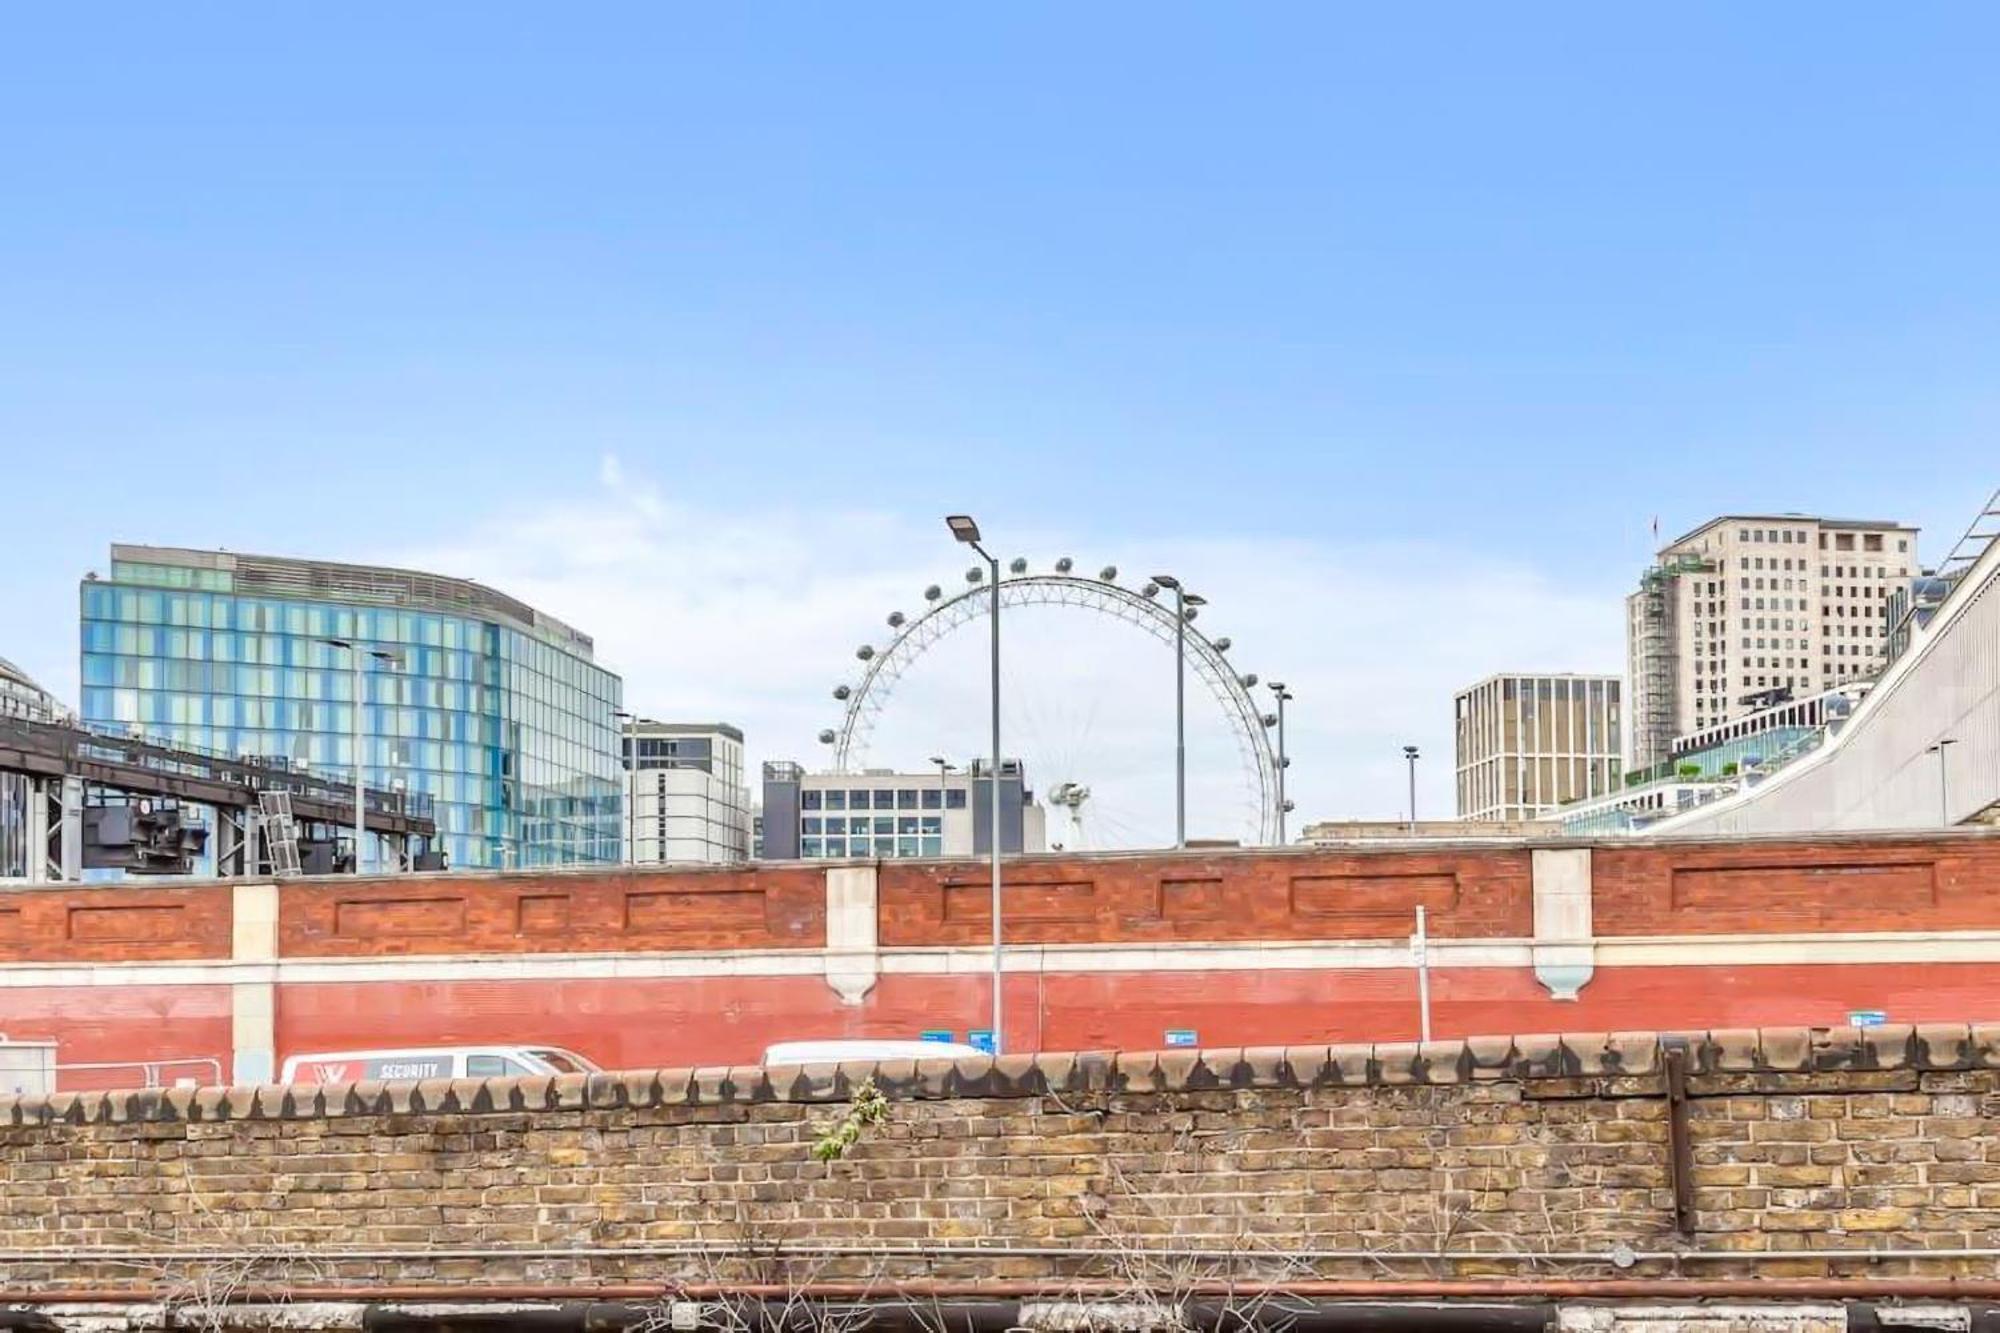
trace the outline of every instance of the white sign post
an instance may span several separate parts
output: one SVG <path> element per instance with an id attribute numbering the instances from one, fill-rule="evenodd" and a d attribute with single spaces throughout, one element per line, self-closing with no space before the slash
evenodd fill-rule
<path id="1" fill-rule="evenodd" d="M 1412 962 L 1417 971 L 1420 1011 L 1420 1032 L 1422 1041 L 1429 1042 L 1432 1038 L 1431 1009 L 1426 909 L 1420 905 L 1416 909 L 1416 928 L 1409 940 Z"/>

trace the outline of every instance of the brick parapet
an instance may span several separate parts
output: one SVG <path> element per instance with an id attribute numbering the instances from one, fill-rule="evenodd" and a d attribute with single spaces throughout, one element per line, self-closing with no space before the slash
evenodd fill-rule
<path id="1" fill-rule="evenodd" d="M 1665 1051 L 1681 1050 L 1693 1078 L 2000 1070 L 2000 1024 L 1827 1029 L 1718 1030 L 1683 1034 L 1583 1033 L 1482 1037 L 1433 1042 L 1211 1049 L 1196 1051 L 1048 1053 L 977 1059 L 865 1061 L 794 1066 L 738 1066 L 540 1077 L 62 1093 L 44 1097 L 0 1097 L 0 1127 L 316 1119 L 376 1115 L 456 1115 L 844 1102 L 867 1080 L 891 1100 L 1001 1099 L 1109 1094 L 1164 1094 L 1265 1089 L 1355 1089 L 1560 1080 L 1658 1080 Z"/>

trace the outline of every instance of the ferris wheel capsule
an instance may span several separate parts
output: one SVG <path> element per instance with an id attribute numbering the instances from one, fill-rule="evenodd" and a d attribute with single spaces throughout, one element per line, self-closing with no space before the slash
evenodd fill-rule
<path id="1" fill-rule="evenodd" d="M 1221 636 L 1212 641 L 1213 645 L 1218 652 L 1227 652 L 1232 646 L 1232 640 L 1226 636 Z"/>
<path id="2" fill-rule="evenodd" d="M 840 701 L 844 701 L 851 697 L 852 691 L 850 686 L 844 683 L 835 687 L 832 693 L 835 700 Z"/>
<path id="3" fill-rule="evenodd" d="M 1028 570 L 1028 561 L 1022 557 L 1015 557 L 1010 563 L 1009 568 L 1010 572 L 1016 575 L 1024 575 Z"/>
<path id="4" fill-rule="evenodd" d="M 1108 583 L 1116 580 L 1118 573 L 1116 565 L 1107 565 L 1100 570 L 1099 575 L 1100 580 Z"/>
<path id="5" fill-rule="evenodd" d="M 819 734 L 818 738 L 821 743 L 830 745 L 834 743 L 836 739 L 836 734 L 834 730 L 830 729 L 823 729 Z"/>
<path id="6" fill-rule="evenodd" d="M 901 611 L 892 611 L 887 618 L 887 623 L 890 628 L 899 628 L 904 624 L 906 619 L 904 615 Z"/>
<path id="7" fill-rule="evenodd" d="M 978 584 L 984 579 L 984 571 L 975 565 L 967 569 L 965 577 L 968 584 Z"/>
<path id="8" fill-rule="evenodd" d="M 936 602 L 943 596 L 940 585 L 933 584 L 926 587 L 923 594 L 926 601 Z"/>
<path id="9" fill-rule="evenodd" d="M 864 662 L 872 660 L 875 655 L 875 650 L 872 645 L 868 645 L 864 644 L 856 650 L 856 655 L 858 659 Z"/>
<path id="10" fill-rule="evenodd" d="M 1073 568 L 1073 560 L 1067 555 L 1056 560 L 1054 567 L 1057 574 L 1068 575 Z"/>

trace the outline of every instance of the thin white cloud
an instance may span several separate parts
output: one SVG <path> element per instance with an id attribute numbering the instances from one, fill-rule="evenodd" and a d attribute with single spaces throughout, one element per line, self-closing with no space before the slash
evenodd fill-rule
<path id="1" fill-rule="evenodd" d="M 825 762 L 816 733 L 840 720 L 831 687 L 858 677 L 857 645 L 888 641 L 887 612 L 920 608 L 925 585 L 961 586 L 965 562 L 935 527 L 876 512 L 782 509 L 730 512 L 682 503 L 606 454 L 597 498 L 501 515 L 397 561 L 480 578 L 593 634 L 601 661 L 625 677 L 627 706 L 648 717 L 733 721 L 745 730 L 752 758 Z M 1132 534 L 1117 544 L 1069 542 L 1056 532 L 1017 547 L 1045 568 L 1059 554 L 1075 555 L 1080 570 L 1116 562 L 1131 585 L 1156 568 L 1177 570 L 1210 599 L 1201 627 L 1232 638 L 1237 669 L 1286 680 L 1298 698 L 1288 717 L 1294 823 L 1329 817 L 1396 817 L 1405 805 L 1401 745 L 1422 745 L 1420 814 L 1450 814 L 1452 693 L 1496 669 L 1619 670 L 1623 627 L 1616 594 L 1578 588 L 1494 554 L 1419 543 L 1391 546 L 1193 536 L 1169 541 Z M 1072 612 L 1034 608 L 1004 620 L 1007 749 L 1025 755 L 1038 788 L 1072 777 L 1094 788 L 1087 824 L 1098 843 L 1165 840 L 1172 829 L 1172 653 L 1136 630 Z M 870 762 L 920 770 L 931 753 L 964 758 L 986 747 L 985 633 L 971 626 L 939 643 L 902 682 L 877 734 Z M 1221 711 L 1189 680 L 1190 835 L 1243 836 L 1245 789 Z"/>

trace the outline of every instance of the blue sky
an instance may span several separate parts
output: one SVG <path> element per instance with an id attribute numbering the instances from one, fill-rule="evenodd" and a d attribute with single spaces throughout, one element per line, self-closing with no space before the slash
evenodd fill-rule
<path id="1" fill-rule="evenodd" d="M 1651 517 L 1673 532 L 1731 508 L 1879 514 L 1955 531 L 1995 481 L 2000 199 L 1991 8 L 1683 5 L 1670 9 L 1149 5 L 1118 6 L 574 6 L 116 7 L 15 12 L 0 48 L 0 430 L 10 542 L 0 652 L 74 690 L 74 580 L 117 538 L 368 559 L 457 557 L 456 573 L 524 586 L 597 634 L 649 713 L 729 712 L 781 754 L 804 747 L 786 679 L 734 695 L 735 666 L 788 646 L 817 705 L 876 611 L 859 586 L 953 571 L 928 524 L 962 508 L 1034 553 L 1098 551 L 1127 565 L 1211 556 L 1266 665 L 1323 670 L 1320 723 L 1301 722 L 1300 788 L 1309 813 L 1380 813 L 1398 735 L 1447 748 L 1450 685 L 1398 667 L 1418 659 L 1467 676 L 1518 665 L 1620 666 L 1617 600 L 1645 555 Z M 720 612 L 713 653 L 690 652 L 656 604 L 702 619 L 746 588 L 770 615 L 824 626 L 804 642 Z M 1482 646 L 1450 630 L 1499 580 L 1548 631 Z M 606 513 L 634 544 L 594 564 L 573 559 L 573 536 Z M 732 534 L 725 562 L 663 524 Z M 1426 804 L 1446 801 L 1442 763 L 1426 776 Z"/>

